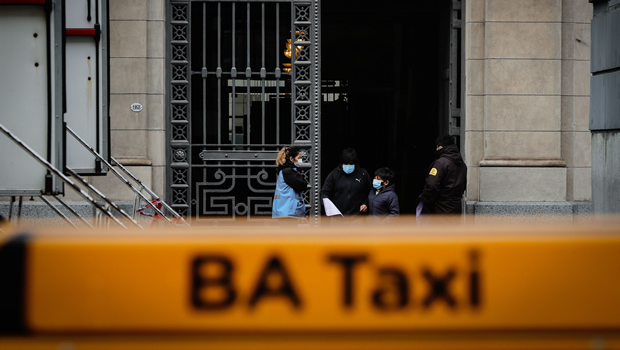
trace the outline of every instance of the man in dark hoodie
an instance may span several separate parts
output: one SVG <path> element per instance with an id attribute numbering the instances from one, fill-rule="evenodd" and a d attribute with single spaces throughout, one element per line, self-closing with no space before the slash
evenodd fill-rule
<path id="1" fill-rule="evenodd" d="M 320 193 L 321 199 L 329 198 L 343 215 L 358 215 L 366 212 L 368 204 L 368 193 L 371 188 L 371 182 L 369 174 L 364 168 L 360 168 L 357 163 L 358 161 L 356 150 L 352 148 L 348 148 L 342 151 L 340 159 L 341 165 L 330 172 L 323 185 Z"/>
<path id="2" fill-rule="evenodd" d="M 458 149 L 452 136 L 446 135 L 439 137 L 436 142 L 437 147 L 435 153 L 436 160 L 430 166 L 426 179 L 426 183 L 423 191 L 419 198 L 423 202 L 424 212 L 435 214 L 459 214 L 462 212 L 461 205 L 462 196 L 466 188 L 467 178 L 467 168 Z"/>

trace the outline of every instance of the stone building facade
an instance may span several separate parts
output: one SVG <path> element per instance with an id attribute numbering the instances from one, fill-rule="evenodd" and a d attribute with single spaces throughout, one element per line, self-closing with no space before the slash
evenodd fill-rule
<path id="1" fill-rule="evenodd" d="M 590 23 L 593 13 L 591 4 L 584 0 L 463 0 L 462 7 L 464 99 L 461 145 L 468 167 L 467 205 L 469 213 L 542 213 L 571 214 L 588 210 L 592 195 L 591 162 L 591 134 L 588 126 L 590 95 Z M 158 193 L 166 194 L 167 140 L 166 114 L 168 101 L 166 97 L 166 55 L 168 23 L 166 0 L 110 0 L 110 106 L 112 154 Z M 125 201 L 133 199 L 133 195 L 109 175 L 104 177 L 91 177 L 90 181 L 115 200 Z M 139 102 L 145 107 L 139 114 L 130 110 L 130 104 Z M 79 199 L 67 190 L 69 199 Z M 326 175 L 330 169 L 321 169 Z"/>

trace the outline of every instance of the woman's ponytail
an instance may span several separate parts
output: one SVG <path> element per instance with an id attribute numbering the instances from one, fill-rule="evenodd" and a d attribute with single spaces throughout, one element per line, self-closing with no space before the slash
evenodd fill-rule
<path id="1" fill-rule="evenodd" d="M 288 147 L 283 147 L 278 154 L 276 160 L 276 165 L 279 166 L 283 165 L 286 161 L 287 159 Z"/>
<path id="2" fill-rule="evenodd" d="M 276 159 L 276 165 L 279 166 L 283 165 L 289 158 L 290 157 L 296 158 L 299 154 L 301 151 L 298 147 L 294 146 L 290 146 L 292 147 L 283 147 L 279 152 Z"/>

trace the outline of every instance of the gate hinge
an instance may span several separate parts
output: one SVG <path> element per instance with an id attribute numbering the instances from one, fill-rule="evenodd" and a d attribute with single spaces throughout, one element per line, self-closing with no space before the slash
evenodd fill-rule
<path id="1" fill-rule="evenodd" d="M 450 135 L 460 135 L 461 115 L 461 109 L 459 108 L 451 108 L 450 123 L 449 122 L 450 131 Z"/>
<path id="2" fill-rule="evenodd" d="M 53 9 L 53 4 L 52 0 L 46 0 L 44 6 L 44 10 L 48 16 L 52 11 Z"/>
<path id="3" fill-rule="evenodd" d="M 453 125 L 452 121 L 450 124 L 450 130 L 449 134 L 452 136 L 456 136 L 460 135 L 460 127 L 458 126 Z"/>
<path id="4" fill-rule="evenodd" d="M 94 24 L 95 34 L 94 38 L 96 43 L 99 43 L 101 36 L 101 25 L 98 23 Z"/>
<path id="5" fill-rule="evenodd" d="M 44 194 L 52 194 L 54 193 L 53 188 L 53 175 L 48 172 L 45 176 L 45 187 Z"/>

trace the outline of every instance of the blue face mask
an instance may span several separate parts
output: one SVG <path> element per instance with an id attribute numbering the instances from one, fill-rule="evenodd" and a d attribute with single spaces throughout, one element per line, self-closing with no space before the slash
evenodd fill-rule
<path id="1" fill-rule="evenodd" d="M 382 182 L 381 180 L 373 179 L 373 187 L 378 190 L 382 187 Z"/>
<path id="2" fill-rule="evenodd" d="M 355 165 L 342 165 L 343 169 L 343 170 L 346 174 L 350 174 L 354 171 L 355 167 Z"/>

